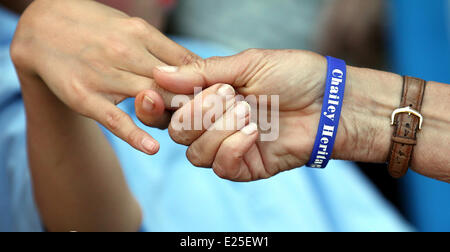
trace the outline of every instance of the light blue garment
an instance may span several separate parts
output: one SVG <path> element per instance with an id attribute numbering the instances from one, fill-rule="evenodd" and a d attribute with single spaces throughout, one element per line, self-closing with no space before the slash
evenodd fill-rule
<path id="1" fill-rule="evenodd" d="M 425 1 L 421 0 L 396 0 L 391 2 L 392 30 L 392 58 L 394 71 L 402 74 L 445 83 L 450 83 L 450 0 L 442 0 Z M 402 182 L 405 203 L 411 218 L 421 231 L 450 231 L 450 184 L 434 180 L 409 172 Z M 442 151 L 450 152 L 450 145 L 448 149 Z"/>
<path id="2" fill-rule="evenodd" d="M 36 231 L 41 230 L 41 226 L 33 200 L 31 188 L 30 177 L 28 169 L 26 152 L 25 121 L 24 111 L 17 78 L 9 54 L 9 44 L 13 35 L 17 22 L 17 18 L 12 14 L 0 8 L 0 123 L 1 127 L 0 136 L 0 231 Z"/>
<path id="3" fill-rule="evenodd" d="M 382 197 L 352 163 L 334 160 L 326 170 L 297 169 L 280 175 L 268 180 L 251 183 L 235 183 L 222 180 L 215 176 L 211 170 L 194 168 L 185 157 L 185 147 L 177 145 L 170 140 L 166 131 L 147 129 L 161 144 L 161 152 L 153 157 L 145 155 L 135 150 L 109 133 L 106 134 L 122 163 L 129 185 L 143 207 L 144 213 L 144 229 L 150 231 L 411 231 L 410 227 Z M 33 200 L 26 156 L 24 110 L 18 85 L 13 68 L 7 55 L 7 46 L 1 46 L 0 51 L 0 122 L 2 129 L 0 133 L 0 182 L 2 186 L 0 222 L 2 230 L 25 231 L 41 231 L 42 227 Z M 202 56 L 223 55 L 232 53 L 222 47 L 199 41 L 177 39 L 177 41 Z M 120 105 L 123 109 L 133 115 L 133 100 Z M 0 12 L 0 22 L 2 29 L 6 28 L 3 24 L 8 21 L 4 14 Z"/>

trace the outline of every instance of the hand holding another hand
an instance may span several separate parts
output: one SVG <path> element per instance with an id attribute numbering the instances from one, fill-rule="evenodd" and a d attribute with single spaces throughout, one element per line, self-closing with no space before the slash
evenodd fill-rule
<path id="1" fill-rule="evenodd" d="M 325 57 L 310 52 L 291 50 L 264 50 L 252 49 L 231 57 L 217 57 L 198 61 L 182 67 L 159 67 L 154 70 L 155 81 L 162 87 L 174 93 L 192 94 L 195 87 L 207 88 L 201 95 L 197 95 L 196 99 L 204 98 L 214 94 L 214 98 L 223 93 L 231 94 L 222 83 L 229 83 L 235 88 L 238 94 L 246 98 L 250 96 L 256 97 L 256 104 L 252 104 L 252 110 L 245 112 L 244 103 L 233 100 L 226 106 L 213 108 L 227 112 L 221 118 L 214 118 L 212 124 L 206 123 L 201 129 L 181 128 L 176 126 L 186 118 L 191 118 L 195 122 L 195 116 L 192 112 L 196 102 L 191 102 L 175 113 L 169 128 L 170 135 L 176 142 L 189 146 L 187 157 L 195 165 L 201 167 L 212 167 L 217 175 L 223 178 L 235 181 L 251 181 L 271 177 L 281 172 L 305 165 L 310 159 L 318 126 L 324 95 L 327 66 Z M 349 66 L 345 100 L 338 133 L 332 158 L 360 161 L 375 161 L 384 160 L 388 152 L 390 127 L 379 127 L 388 120 L 380 112 L 378 107 L 364 106 L 369 102 L 379 102 L 368 98 L 372 92 L 379 92 L 382 99 L 393 94 L 381 86 L 367 85 L 354 85 L 365 79 L 380 76 L 378 72 L 365 69 L 361 71 Z M 269 130 L 277 131 L 278 138 L 265 141 L 262 137 L 267 128 L 263 123 L 269 121 L 267 117 L 271 117 L 271 113 L 275 113 L 278 126 Z M 236 125 L 232 130 L 218 127 L 231 118 L 245 117 L 245 125 Z M 211 113 L 208 104 L 208 99 L 203 99 L 204 105 L 200 106 L 202 115 Z M 278 97 L 279 106 L 278 111 L 272 111 L 272 100 L 273 96 Z M 389 81 L 398 81 L 397 75 L 382 74 Z M 388 100 L 390 104 L 396 101 Z"/>
<path id="2" fill-rule="evenodd" d="M 187 156 L 194 165 L 202 167 L 212 167 L 220 177 L 236 181 L 251 181 L 270 177 L 280 172 L 304 165 L 309 160 L 319 119 L 323 95 L 326 67 L 326 59 L 313 53 L 298 51 L 289 51 L 249 50 L 238 55 L 224 58 L 214 58 L 198 61 L 190 65 L 178 68 L 168 67 L 157 68 L 154 72 L 155 79 L 159 85 L 172 92 L 188 94 L 193 92 L 194 87 L 208 88 L 195 97 L 198 101 L 201 97 L 204 103 L 208 102 L 207 96 L 224 94 L 233 95 L 228 86 L 216 83 L 228 83 L 235 87 L 238 93 L 244 97 L 256 96 L 258 105 L 271 105 L 271 96 L 279 96 L 279 115 L 279 128 L 270 129 L 279 132 L 279 137 L 271 141 L 261 141 L 258 137 L 260 133 L 255 123 L 249 123 L 252 114 L 261 113 L 260 108 L 253 106 L 253 110 L 246 109 L 245 102 L 232 101 L 222 109 L 226 111 L 221 119 L 216 118 L 212 125 L 205 125 L 200 129 L 181 129 L 175 125 L 187 117 L 195 120 L 192 112 L 196 101 L 186 105 L 174 114 L 169 130 L 171 137 L 177 142 L 189 146 Z M 247 118 L 246 125 L 223 130 L 212 130 L 234 117 Z M 202 114 L 205 115 L 210 109 L 203 104 Z M 262 96 L 267 96 L 266 104 L 262 104 Z"/>

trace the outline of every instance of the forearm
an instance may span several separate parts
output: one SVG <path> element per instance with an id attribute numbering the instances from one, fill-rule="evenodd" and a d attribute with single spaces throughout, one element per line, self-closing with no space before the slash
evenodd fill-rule
<path id="1" fill-rule="evenodd" d="M 141 223 L 141 215 L 139 206 L 129 190 L 123 175 L 119 162 L 110 146 L 96 123 L 73 112 L 57 99 L 44 84 L 36 78 L 20 74 L 22 84 L 23 96 L 27 113 L 27 131 L 28 153 L 36 201 L 45 225 L 50 231 L 137 231 Z"/>
<path id="2" fill-rule="evenodd" d="M 346 95 L 344 102 L 342 127 L 346 136 L 341 144 L 341 151 L 337 151 L 336 158 L 357 161 L 380 163 L 386 162 L 389 154 L 394 127 L 390 127 L 390 118 L 393 111 L 399 107 L 400 103 L 403 81 L 401 76 L 394 74 L 366 69 L 349 67 Z M 413 170 L 423 175 L 444 181 L 450 182 L 450 117 L 447 113 L 450 109 L 450 85 L 433 82 L 429 82 L 425 94 L 421 113 L 425 117 L 423 128 L 417 135 L 417 144 L 414 150 L 411 164 Z"/>

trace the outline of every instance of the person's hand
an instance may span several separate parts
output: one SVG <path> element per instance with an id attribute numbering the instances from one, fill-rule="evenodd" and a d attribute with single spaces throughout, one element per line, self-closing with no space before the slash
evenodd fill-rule
<path id="1" fill-rule="evenodd" d="M 63 1 L 45 0 L 35 0 L 24 13 L 20 20 L 11 48 L 11 55 L 19 75 L 35 76 L 45 82 L 50 90 L 63 102 L 74 111 L 98 121 L 116 135 L 137 149 L 149 154 L 155 154 L 159 148 L 159 143 L 144 131 L 136 126 L 130 117 L 115 106 L 127 98 L 136 96 L 142 90 L 148 90 L 146 99 L 155 111 L 166 116 L 154 117 L 146 116 L 147 124 L 163 127 L 169 123 L 169 113 L 164 111 L 170 104 L 171 94 L 160 88 L 153 81 L 152 69 L 156 66 L 188 64 L 198 57 L 169 39 L 142 19 L 130 17 L 119 11 L 91 0 L 67 0 Z"/>
<path id="2" fill-rule="evenodd" d="M 189 104 L 187 104 L 174 114 L 169 130 L 170 135 L 177 143 L 188 145 L 187 157 L 195 165 L 201 167 L 212 167 L 218 176 L 235 181 L 248 181 L 267 178 L 283 171 L 304 165 L 309 160 L 318 124 L 324 90 L 326 67 L 326 60 L 321 56 L 311 53 L 299 51 L 284 51 L 250 50 L 235 56 L 197 61 L 193 64 L 179 68 L 155 68 L 154 73 L 155 79 L 159 85 L 173 92 L 187 94 L 191 94 L 194 87 L 208 87 Z M 215 83 L 228 83 L 234 86 L 239 94 L 246 96 L 280 95 L 279 138 L 274 141 L 266 142 L 258 140 L 258 129 L 254 123 L 248 124 L 251 112 L 245 102 L 236 102 L 229 97 L 234 97 L 231 87 Z M 213 108 L 225 111 L 223 117 L 213 119 L 212 125 L 208 124 L 197 130 L 180 129 L 175 126 L 183 118 L 189 117 L 194 121 L 194 109 L 196 102 L 203 98 L 203 103 L 208 103 L 207 97 L 212 95 L 230 101 L 226 106 Z M 245 118 L 247 126 L 242 129 L 242 125 L 224 130 L 210 130 L 224 125 L 231 118 Z M 203 114 L 210 113 L 210 106 L 200 106 Z"/>
<path id="3" fill-rule="evenodd" d="M 207 88 L 190 103 L 183 107 L 174 114 L 169 130 L 170 135 L 177 143 L 188 145 L 187 157 L 197 167 L 212 167 L 217 175 L 223 178 L 235 181 L 250 181 L 267 178 L 284 171 L 305 165 L 310 158 L 318 127 L 324 94 L 327 65 L 325 58 L 316 54 L 302 51 L 286 50 L 273 51 L 252 49 L 235 56 L 221 58 L 219 57 L 197 61 L 190 65 L 179 67 L 163 67 L 154 69 L 154 76 L 157 83 L 168 90 L 178 93 L 191 94 L 194 87 L 203 87 Z M 363 80 L 383 76 L 390 82 L 401 81 L 398 76 L 382 74 L 369 70 L 356 71 L 354 67 L 348 67 L 346 94 L 334 151 L 333 158 L 358 161 L 386 160 L 390 133 L 389 127 L 382 127 L 390 124 L 380 111 L 386 112 L 386 104 L 395 104 L 396 100 L 391 101 L 392 92 L 381 86 L 367 85 L 355 85 Z M 279 129 L 274 128 L 270 130 L 279 130 L 279 137 L 273 141 L 262 141 L 257 137 L 263 134 L 261 121 L 268 118 L 259 118 L 260 130 L 255 123 L 248 124 L 252 113 L 261 113 L 261 106 L 250 111 L 245 104 L 231 99 L 233 92 L 225 85 L 216 83 L 228 83 L 235 87 L 237 92 L 246 97 L 253 95 L 259 97 L 277 95 L 279 96 Z M 180 122 L 189 118 L 195 122 L 193 110 L 199 97 L 203 97 L 203 105 L 196 105 L 203 114 L 226 111 L 222 117 L 207 119 L 202 128 L 178 127 Z M 246 125 L 235 125 L 233 129 L 218 130 L 233 118 L 241 118 Z M 216 100 L 229 101 L 223 106 L 211 106 L 211 96 Z M 373 91 L 377 93 L 382 105 L 368 98 Z M 374 106 L 367 106 L 367 102 L 372 102 Z M 370 110 L 376 105 L 377 111 Z"/>

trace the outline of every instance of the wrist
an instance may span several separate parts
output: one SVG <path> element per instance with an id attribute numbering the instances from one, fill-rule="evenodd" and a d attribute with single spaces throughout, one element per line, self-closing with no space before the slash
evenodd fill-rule
<path id="1" fill-rule="evenodd" d="M 348 67 L 346 90 L 341 119 L 333 158 L 347 160 L 372 163 L 386 163 L 389 156 L 391 141 L 394 129 L 390 124 L 390 118 L 394 110 L 398 108 L 401 102 L 401 95 L 403 87 L 403 78 L 395 74 L 367 69 Z M 450 93 L 449 85 L 433 82 L 428 82 L 425 94 L 421 113 L 424 117 L 423 129 L 417 133 L 417 141 L 411 161 L 411 168 L 422 175 L 448 182 L 450 173 L 448 147 L 450 140 L 450 133 L 448 129 L 450 118 L 447 114 L 450 109 L 450 103 L 442 102 L 448 100 Z"/>
<path id="2" fill-rule="evenodd" d="M 346 89 L 339 131 L 337 137 L 336 146 L 333 158 L 340 159 L 363 162 L 380 163 L 386 162 L 389 154 L 393 130 L 390 124 L 390 117 L 393 111 L 399 107 L 403 81 L 401 76 L 395 74 L 367 69 L 357 68 L 348 66 L 348 71 Z"/>
<path id="3" fill-rule="evenodd" d="M 29 126 L 38 123 L 42 123 L 46 120 L 45 118 L 53 116 L 59 118 L 68 118 L 75 114 L 64 104 L 57 97 L 43 81 L 37 75 L 29 73 L 25 73 L 16 68 L 20 82 L 22 96 L 26 110 L 27 121 Z"/>
<path id="4" fill-rule="evenodd" d="M 435 82 L 428 82 L 425 93 L 421 113 L 424 117 L 423 129 L 417 133 L 417 145 L 415 146 L 411 162 L 411 168 L 415 171 L 423 175 L 447 182 L 450 182 L 450 158 L 448 148 L 450 141 L 450 133 L 449 129 L 450 121 L 450 116 L 447 115 L 450 108 L 450 103 L 447 102 L 450 95 L 450 90 L 449 85 Z"/>

